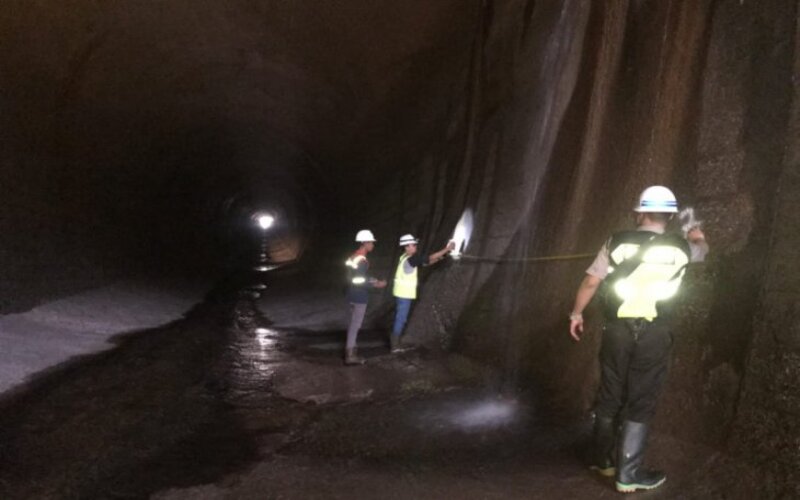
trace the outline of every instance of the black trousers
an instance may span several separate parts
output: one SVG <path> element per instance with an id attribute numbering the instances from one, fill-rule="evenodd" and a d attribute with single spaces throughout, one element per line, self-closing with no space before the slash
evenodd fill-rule
<path id="1" fill-rule="evenodd" d="M 643 423 L 649 422 L 654 415 L 657 401 L 667 377 L 672 340 L 671 328 L 667 323 L 660 320 L 649 322 L 643 319 L 615 319 L 607 322 L 604 328 L 600 353 L 601 379 L 595 410 L 598 417 L 617 418 Z"/>

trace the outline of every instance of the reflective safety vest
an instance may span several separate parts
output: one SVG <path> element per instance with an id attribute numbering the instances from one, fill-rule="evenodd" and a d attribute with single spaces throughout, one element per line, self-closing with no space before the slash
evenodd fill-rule
<path id="1" fill-rule="evenodd" d="M 690 260 L 690 250 L 687 242 L 678 235 L 668 234 L 662 235 L 648 231 L 626 231 L 612 236 L 607 245 L 609 253 L 609 273 L 605 280 L 607 287 L 606 293 L 607 315 L 611 318 L 642 318 L 652 321 L 654 318 L 668 316 L 671 312 L 673 300 L 679 290 L 686 267 Z"/>
<path id="2" fill-rule="evenodd" d="M 417 294 L 418 274 L 418 268 L 408 265 L 411 270 L 410 274 L 406 272 L 406 266 L 409 255 L 404 253 L 399 260 L 394 279 L 393 291 L 393 295 L 399 298 L 416 299 Z"/>

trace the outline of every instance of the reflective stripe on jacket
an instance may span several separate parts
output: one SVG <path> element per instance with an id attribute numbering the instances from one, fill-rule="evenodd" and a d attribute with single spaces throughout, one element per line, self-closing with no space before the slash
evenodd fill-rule
<path id="1" fill-rule="evenodd" d="M 686 267 L 690 259 L 690 250 L 687 242 L 678 235 L 668 234 L 661 235 L 648 231 L 627 231 L 613 235 L 608 244 L 609 256 L 609 273 L 605 280 L 607 287 L 607 315 L 611 318 L 643 318 L 651 321 L 655 318 L 669 315 L 674 298 L 679 290 Z"/>
<path id="2" fill-rule="evenodd" d="M 345 262 L 348 269 L 348 277 L 349 285 L 354 285 L 358 286 L 363 285 L 367 282 L 367 277 L 365 271 L 365 269 L 359 270 L 359 264 L 367 259 L 364 255 L 356 254 Z"/>
<path id="3" fill-rule="evenodd" d="M 355 254 L 346 261 L 348 286 L 347 298 L 349 302 L 361 304 L 367 303 L 371 286 L 370 280 L 368 275 L 369 263 L 365 255 Z"/>

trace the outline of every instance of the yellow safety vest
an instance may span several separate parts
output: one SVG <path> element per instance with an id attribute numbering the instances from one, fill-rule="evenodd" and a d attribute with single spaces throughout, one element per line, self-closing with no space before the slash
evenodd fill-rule
<path id="1" fill-rule="evenodd" d="M 399 298 L 416 299 L 418 279 L 417 267 L 412 267 L 413 271 L 410 273 L 405 273 L 404 266 L 409 256 L 404 253 L 399 260 L 394 279 L 393 291 L 393 295 Z"/>
<path id="2" fill-rule="evenodd" d="M 656 306 L 658 302 L 671 299 L 677 292 L 681 283 L 689 257 L 684 251 L 677 247 L 668 245 L 655 245 L 646 249 L 640 263 L 633 272 L 626 277 L 618 280 L 614 284 L 613 289 L 620 303 L 616 313 L 617 318 L 645 318 L 652 321 L 658 314 Z M 638 252 L 639 248 L 638 244 L 625 243 L 612 250 L 610 256 L 612 262 L 622 262 Z"/>

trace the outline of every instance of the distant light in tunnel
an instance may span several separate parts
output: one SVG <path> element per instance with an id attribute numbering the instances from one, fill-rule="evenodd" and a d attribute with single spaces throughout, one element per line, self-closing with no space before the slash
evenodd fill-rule
<path id="1" fill-rule="evenodd" d="M 256 216 L 256 220 L 261 229 L 266 230 L 273 226 L 275 219 L 273 215 L 267 214 L 259 214 Z"/>
<path id="2" fill-rule="evenodd" d="M 450 254 L 452 258 L 456 259 L 460 258 L 461 254 L 466 248 L 468 246 L 473 228 L 473 215 L 471 209 L 467 208 L 463 213 L 456 226 L 451 240 L 455 243 L 455 248 Z"/>
<path id="3" fill-rule="evenodd" d="M 257 272 L 264 272 L 272 270 L 275 266 L 269 264 L 270 260 L 270 246 L 268 236 L 268 230 L 276 223 L 276 217 L 268 212 L 259 211 L 253 214 L 251 217 L 261 229 L 260 238 L 260 246 L 256 265 L 252 268 Z M 264 285 L 262 282 L 260 285 Z"/>

